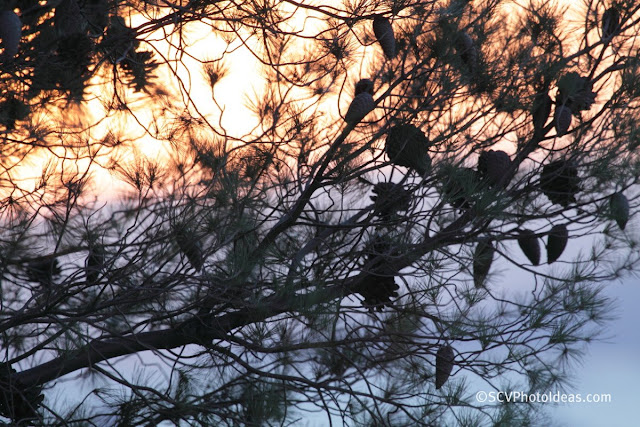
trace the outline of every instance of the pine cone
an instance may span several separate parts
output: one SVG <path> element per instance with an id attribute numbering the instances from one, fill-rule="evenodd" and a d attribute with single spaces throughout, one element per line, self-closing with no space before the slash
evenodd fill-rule
<path id="1" fill-rule="evenodd" d="M 30 110 L 30 106 L 18 98 L 17 99 L 13 93 L 9 93 L 6 98 L 7 99 L 0 104 L 0 124 L 4 125 L 9 130 L 14 129 L 16 121 L 23 120 L 28 117 Z"/>
<path id="2" fill-rule="evenodd" d="M 390 266 L 386 257 L 390 256 L 392 249 L 391 242 L 381 235 L 377 235 L 369 242 L 365 251 L 366 255 L 363 268 L 366 268 L 367 275 L 356 289 L 364 298 L 363 306 L 372 311 L 376 309 L 381 312 L 385 305 L 391 305 L 392 299 L 398 297 L 397 291 L 399 287 L 395 282 L 394 276 L 397 272 Z"/>
<path id="3" fill-rule="evenodd" d="M 571 125 L 572 119 L 572 113 L 570 108 L 566 106 L 562 105 L 556 105 L 554 121 L 556 132 L 558 137 L 564 136 L 568 131 Z"/>
<path id="4" fill-rule="evenodd" d="M 556 100 L 556 104 L 568 107 L 574 115 L 578 115 L 580 111 L 584 111 L 589 110 L 595 101 L 596 94 L 592 90 L 592 83 L 588 78 L 584 77 L 575 72 L 569 72 L 561 77 L 558 81 L 558 95 Z"/>
<path id="5" fill-rule="evenodd" d="M 204 261 L 203 250 L 200 242 L 189 229 L 185 228 L 175 230 L 175 239 L 180 249 L 187 258 L 194 269 L 199 272 L 202 268 Z"/>
<path id="6" fill-rule="evenodd" d="M 602 34 L 602 40 L 607 39 L 613 36 L 618 31 L 620 24 L 620 13 L 615 7 L 611 7 L 606 10 L 602 16 L 601 24 Z"/>
<path id="7" fill-rule="evenodd" d="M 385 143 L 385 151 L 391 162 L 399 166 L 403 166 L 415 170 L 423 177 L 429 172 L 431 164 L 431 159 L 429 155 L 429 150 L 431 143 L 423 132 L 416 127 L 410 124 L 404 124 L 395 126 L 389 130 Z"/>
<path id="8" fill-rule="evenodd" d="M 5 62 L 13 58 L 18 53 L 21 34 L 22 23 L 19 17 L 12 10 L 7 10 L 0 13 L 0 37 L 1 41 L 0 46 L 4 47 L 4 51 L 0 57 L 0 62 Z"/>
<path id="9" fill-rule="evenodd" d="M 478 288 L 482 287 L 492 265 L 495 250 L 489 238 L 481 238 L 478 242 L 474 255 L 473 264 L 473 273 L 474 285 Z"/>
<path id="10" fill-rule="evenodd" d="M 392 215 L 399 211 L 406 211 L 410 208 L 411 196 L 411 192 L 405 189 L 403 185 L 390 182 L 379 182 L 381 183 L 376 183 L 372 191 L 375 195 L 370 197 L 374 204 L 374 210 L 379 217 L 384 221 L 390 221 Z"/>
<path id="11" fill-rule="evenodd" d="M 97 282 L 105 264 L 105 257 L 104 250 L 99 246 L 93 246 L 89 248 L 89 253 L 85 261 L 85 272 L 86 278 L 88 283 L 92 284 Z"/>
<path id="12" fill-rule="evenodd" d="M 499 150 L 496 151 L 492 150 L 484 151 L 480 154 L 478 161 L 477 170 L 481 178 L 487 182 L 491 186 L 496 186 L 508 171 L 511 165 L 511 160 L 506 152 Z M 503 188 L 507 186 L 508 182 L 505 180 L 502 184 Z"/>
<path id="13" fill-rule="evenodd" d="M 436 389 L 440 389 L 445 383 L 448 379 L 451 373 L 453 368 L 455 355 L 453 350 L 451 346 L 447 345 L 441 345 L 438 350 L 436 356 L 436 376 L 435 385 Z"/>
<path id="14" fill-rule="evenodd" d="M 540 262 L 541 254 L 540 245 L 538 239 L 533 231 L 526 229 L 522 230 L 518 239 L 518 243 L 521 249 L 525 255 L 534 266 L 538 266 Z"/>
<path id="15" fill-rule="evenodd" d="M 551 112 L 552 101 L 547 92 L 543 92 L 538 94 L 537 94 L 533 102 L 532 116 L 534 128 L 534 133 L 541 137 L 541 133 Z"/>
<path id="16" fill-rule="evenodd" d="M 359 122 L 376 107 L 373 98 L 371 94 L 367 92 L 363 92 L 355 96 L 350 105 L 345 116 L 345 122 L 350 124 Z"/>
<path id="17" fill-rule="evenodd" d="M 576 201 L 575 196 L 580 190 L 580 180 L 577 167 L 573 161 L 558 160 L 545 165 L 541 174 L 540 181 L 540 187 L 544 194 L 552 203 L 561 205 L 566 208 L 572 203 Z"/>
<path id="18" fill-rule="evenodd" d="M 76 0 L 62 0 L 55 9 L 54 16 L 54 25 L 58 38 L 61 39 L 71 36 L 85 33 L 87 23 L 79 6 Z"/>
<path id="19" fill-rule="evenodd" d="M 381 312 L 385 306 L 390 306 L 393 299 L 397 298 L 399 286 L 396 284 L 393 276 L 384 276 L 371 274 L 365 277 L 361 285 L 355 290 L 364 297 L 363 306 L 370 311 L 376 310 Z"/>
<path id="20" fill-rule="evenodd" d="M 365 264 L 367 264 L 367 271 L 378 275 L 391 276 L 397 272 L 389 265 L 388 259 L 392 254 L 392 244 L 388 237 L 375 233 L 377 234 L 368 242 L 364 252 L 366 255 L 365 260 Z M 375 259 L 377 261 L 371 264 Z"/>
<path id="21" fill-rule="evenodd" d="M 61 273 L 58 262 L 56 258 L 47 258 L 45 259 L 35 260 L 28 263 L 26 270 L 27 276 L 31 281 L 39 283 L 44 286 L 50 286 L 53 282 L 54 277 Z"/>
<path id="22" fill-rule="evenodd" d="M 396 42 L 392 26 L 389 20 L 380 15 L 376 15 L 373 20 L 373 28 L 375 36 L 381 47 L 385 56 L 389 59 L 395 58 L 396 53 Z"/>
<path id="23" fill-rule="evenodd" d="M 568 231 L 565 225 L 559 224 L 552 227 L 548 233 L 546 249 L 547 251 L 547 262 L 550 264 L 556 261 L 562 254 L 568 242 Z"/>
<path id="24" fill-rule="evenodd" d="M 368 93 L 371 95 L 375 94 L 374 93 L 374 82 L 369 79 L 362 79 L 356 83 L 355 88 L 355 92 L 354 96 L 356 96 L 362 93 Z"/>
<path id="25" fill-rule="evenodd" d="M 459 54 L 464 64 L 468 67 L 469 71 L 473 73 L 477 70 L 478 58 L 478 53 L 473 40 L 470 35 L 465 32 L 461 32 L 456 40 L 456 45 L 455 45 L 457 53 Z"/>
<path id="26" fill-rule="evenodd" d="M 609 200 L 610 213 L 622 231 L 624 230 L 628 221 L 629 217 L 629 203 L 627 198 L 621 193 L 619 192 L 612 195 Z"/>
<path id="27" fill-rule="evenodd" d="M 452 207 L 460 209 L 467 209 L 471 207 L 471 203 L 474 195 L 478 189 L 478 173 L 472 168 L 452 168 L 449 173 L 445 173 L 443 177 L 445 180 L 442 190 L 446 197 L 447 201 Z"/>

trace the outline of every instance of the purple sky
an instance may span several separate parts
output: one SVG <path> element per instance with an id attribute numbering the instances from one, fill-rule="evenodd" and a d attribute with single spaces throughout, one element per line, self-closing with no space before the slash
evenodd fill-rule
<path id="1" fill-rule="evenodd" d="M 609 324 L 608 335 L 613 337 L 605 342 L 593 343 L 584 359 L 584 365 L 576 368 L 575 388 L 573 392 L 582 394 L 595 393 L 611 393 L 612 403 L 584 403 L 560 406 L 548 411 L 557 424 L 569 427 L 576 426 L 603 426 L 634 427 L 639 425 L 638 414 L 640 399 L 640 367 L 639 363 L 640 345 L 640 310 L 637 305 L 640 300 L 640 279 L 631 277 L 620 283 L 612 283 L 607 290 L 609 296 L 617 299 L 616 306 L 620 317 Z"/>

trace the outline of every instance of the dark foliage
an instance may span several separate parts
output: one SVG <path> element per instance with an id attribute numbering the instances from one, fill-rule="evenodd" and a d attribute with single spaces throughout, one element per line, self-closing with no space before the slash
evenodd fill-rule
<path id="1" fill-rule="evenodd" d="M 26 387 L 16 380 L 12 379 L 12 374 L 16 374 L 16 370 L 6 363 L 0 363 L 0 415 L 13 420 L 19 425 L 25 426 L 38 421 L 37 409 L 44 398 L 41 387 Z"/>

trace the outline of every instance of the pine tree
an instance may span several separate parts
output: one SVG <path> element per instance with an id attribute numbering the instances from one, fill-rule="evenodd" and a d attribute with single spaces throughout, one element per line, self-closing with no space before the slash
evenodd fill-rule
<path id="1" fill-rule="evenodd" d="M 322 414 L 325 423 L 356 425 L 539 425 L 544 405 L 507 405 L 473 400 L 477 386 L 500 391 L 508 379 L 510 389 L 546 392 L 570 387 L 577 360 L 612 310 L 601 286 L 639 269 L 636 232 L 640 79 L 638 6 L 630 0 L 589 4 L 569 20 L 554 2 L 505 3 L 480 0 L 302 3 L 269 0 L 234 2 L 119 0 L 12 0 L 0 6 L 0 208 L 2 229 L 0 243 L 0 422 L 15 425 L 298 425 Z M 510 269 L 521 269 L 531 280 L 517 285 L 508 280 Z M 74 389 L 60 400 L 57 386 Z"/>

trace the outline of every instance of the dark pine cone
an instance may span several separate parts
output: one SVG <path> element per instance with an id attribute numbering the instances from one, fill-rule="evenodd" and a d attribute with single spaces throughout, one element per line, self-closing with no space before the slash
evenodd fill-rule
<path id="1" fill-rule="evenodd" d="M 532 116 L 534 128 L 534 133 L 539 138 L 543 136 L 542 133 L 545 125 L 551 113 L 552 101 L 547 92 L 545 91 L 537 94 L 535 98 L 533 103 Z"/>
<path id="2" fill-rule="evenodd" d="M 473 195 L 478 189 L 478 173 L 472 168 L 461 168 L 453 169 L 444 177 L 445 181 L 443 187 L 443 191 L 447 198 L 448 203 L 455 208 L 464 209 L 470 208 Z"/>
<path id="3" fill-rule="evenodd" d="M 375 213 L 384 221 L 388 221 L 391 219 L 392 215 L 400 211 L 406 211 L 409 209 L 411 200 L 411 192 L 405 189 L 403 185 L 390 182 L 380 182 L 375 184 L 373 191 L 374 195 L 370 197 L 374 204 Z"/>
<path id="4" fill-rule="evenodd" d="M 540 187 L 542 191 L 552 203 L 566 207 L 576 201 L 575 196 L 580 190 L 580 178 L 578 175 L 578 170 L 576 164 L 572 161 L 558 160 L 545 165 L 541 174 L 540 181 Z"/>
<path id="5" fill-rule="evenodd" d="M 610 7 L 603 13 L 601 21 L 602 38 L 605 39 L 609 38 L 615 34 L 619 30 L 620 24 L 620 14 L 618 10 L 614 7 Z"/>
<path id="6" fill-rule="evenodd" d="M 28 278 L 32 281 L 37 282 L 45 286 L 51 285 L 55 276 L 59 275 L 61 271 L 56 258 L 49 258 L 45 259 L 30 261 L 26 267 L 26 271 Z"/>
<path id="7" fill-rule="evenodd" d="M 436 390 L 440 389 L 445 383 L 449 377 L 453 368 L 455 355 L 452 347 L 446 344 L 440 346 L 437 352 L 436 357 L 436 379 L 435 384 Z"/>
<path id="8" fill-rule="evenodd" d="M 569 236 L 568 231 L 565 224 L 556 224 L 548 233 L 548 238 L 546 247 L 547 251 L 547 262 L 550 264 L 554 262 L 561 256 L 565 249 L 567 245 Z"/>
<path id="9" fill-rule="evenodd" d="M 368 93 L 372 95 L 374 94 L 374 82 L 369 79 L 361 79 L 356 83 L 354 96 L 356 96 L 360 94 L 361 93 Z"/>
<path id="10" fill-rule="evenodd" d="M 431 164 L 431 159 L 429 156 L 429 150 L 431 143 L 425 134 L 420 129 L 413 125 L 406 124 L 396 126 L 390 129 L 385 142 L 385 151 L 391 162 L 399 166 L 402 166 L 416 170 L 422 176 L 426 175 L 429 171 Z"/>
<path id="11" fill-rule="evenodd" d="M 380 276 L 372 274 L 366 277 L 358 287 L 357 292 L 361 294 L 364 297 L 363 306 L 370 311 L 382 311 L 385 305 L 390 306 L 393 299 L 397 298 L 399 286 L 396 284 L 393 276 Z"/>
<path id="12" fill-rule="evenodd" d="M 594 103 L 596 95 L 593 91 L 593 83 L 586 77 L 581 76 L 575 72 L 569 72 L 560 78 L 557 84 L 558 88 L 558 93 L 556 101 L 556 105 L 563 105 L 569 108 L 576 117 L 579 112 L 589 110 Z"/>
<path id="13" fill-rule="evenodd" d="M 399 287 L 395 282 L 394 277 L 396 273 L 384 257 L 389 256 L 391 249 L 391 243 L 381 236 L 376 236 L 369 246 L 366 250 L 367 255 L 363 266 L 368 274 L 358 286 L 355 291 L 359 293 L 364 297 L 363 306 L 367 308 L 371 311 L 375 310 L 382 311 L 385 305 L 390 305 L 393 299 L 398 297 L 398 291 Z M 376 258 L 380 258 L 377 261 L 373 262 Z"/>
<path id="14" fill-rule="evenodd" d="M 501 179 L 508 171 L 511 165 L 511 160 L 506 152 L 499 150 L 496 151 L 492 150 L 484 151 L 479 156 L 477 168 L 479 174 L 485 182 L 487 182 L 492 187 L 497 185 Z M 508 183 L 506 180 L 501 183 L 504 188 Z"/>

